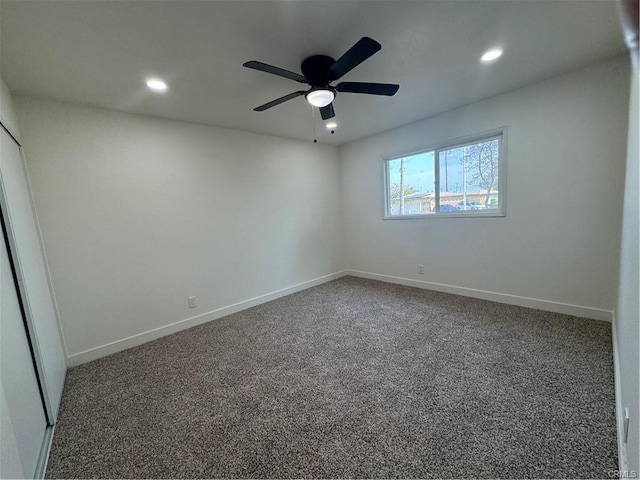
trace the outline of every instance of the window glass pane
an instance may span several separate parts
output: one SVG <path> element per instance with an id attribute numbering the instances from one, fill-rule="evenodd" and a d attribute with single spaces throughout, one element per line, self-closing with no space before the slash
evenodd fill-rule
<path id="1" fill-rule="evenodd" d="M 454 213 L 464 211 L 491 210 L 499 210 L 498 172 L 499 166 L 499 138 L 439 151 L 440 201 L 440 213 Z"/>
<path id="2" fill-rule="evenodd" d="M 387 187 L 388 197 L 388 215 L 393 216 L 426 214 L 433 213 L 435 204 L 434 195 L 435 176 L 434 171 L 434 152 L 430 151 L 387 161 L 387 175 L 388 183 Z"/>
<path id="3" fill-rule="evenodd" d="M 448 147 L 386 160 L 386 216 L 390 217 L 443 215 L 448 216 L 464 213 L 476 215 L 504 216 L 504 192 L 499 190 L 502 163 L 501 152 L 502 132 L 473 141 L 469 141 Z M 439 178 L 435 178 L 436 170 Z"/>

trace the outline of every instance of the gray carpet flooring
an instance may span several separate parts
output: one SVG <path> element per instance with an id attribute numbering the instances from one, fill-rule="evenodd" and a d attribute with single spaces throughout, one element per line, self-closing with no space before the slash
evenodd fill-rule
<path id="1" fill-rule="evenodd" d="M 336 280 L 69 370 L 47 472 L 48 478 L 390 478 L 609 478 L 609 471 L 617 469 L 611 330 L 607 323 L 345 276 Z"/>

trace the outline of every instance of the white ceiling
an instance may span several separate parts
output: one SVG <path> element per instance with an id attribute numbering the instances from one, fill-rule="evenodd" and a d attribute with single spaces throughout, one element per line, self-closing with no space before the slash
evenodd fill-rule
<path id="1" fill-rule="evenodd" d="M 529 1 L 360 1 L 356 0 L 152 1 L 43 1 L 1 0 L 1 73 L 13 93 L 65 101 L 310 141 L 314 135 L 311 109 L 302 96 L 264 112 L 253 112 L 254 107 L 299 89 L 297 82 L 241 67 L 247 60 L 257 60 L 300 73 L 300 62 L 312 54 L 326 54 L 337 58 L 362 36 L 370 36 L 382 44 L 382 50 L 340 80 L 401 84 L 394 98 L 341 93 L 334 102 L 339 127 L 333 136 L 325 131 L 316 111 L 320 142 L 342 144 L 513 89 L 625 52 L 613 1 Z M 165 78 L 171 89 L 163 95 L 150 93 L 143 82 L 148 75 Z M 503 46 L 505 54 L 494 64 L 481 64 L 478 57 L 491 46 Z"/>

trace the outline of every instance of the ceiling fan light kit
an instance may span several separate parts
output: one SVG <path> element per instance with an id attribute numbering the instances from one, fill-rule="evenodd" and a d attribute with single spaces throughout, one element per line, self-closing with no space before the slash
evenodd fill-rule
<path id="1" fill-rule="evenodd" d="M 337 60 L 325 55 L 316 55 L 309 57 L 302 62 L 301 67 L 302 75 L 277 67 L 256 61 L 249 61 L 242 65 L 246 67 L 290 79 L 300 83 L 307 83 L 311 88 L 305 91 L 297 91 L 279 98 L 255 108 L 254 111 L 263 111 L 300 96 L 304 95 L 308 103 L 320 109 L 320 113 L 323 120 L 328 120 L 336 116 L 332 103 L 338 92 L 391 96 L 395 95 L 399 88 L 398 84 L 390 84 L 355 82 L 341 82 L 334 86 L 329 83 L 339 79 L 381 49 L 381 44 L 368 37 L 363 37 Z"/>
<path id="2" fill-rule="evenodd" d="M 312 90 L 306 94 L 306 98 L 308 102 L 312 105 L 316 107 L 325 107 L 331 103 L 334 99 L 335 95 L 333 91 L 328 89 L 315 89 L 317 90 Z"/>

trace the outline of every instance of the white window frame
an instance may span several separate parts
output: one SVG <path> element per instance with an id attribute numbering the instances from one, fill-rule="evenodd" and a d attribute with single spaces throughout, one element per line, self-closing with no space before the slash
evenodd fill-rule
<path id="1" fill-rule="evenodd" d="M 505 126 L 493 130 L 454 139 L 420 148 L 416 150 L 383 156 L 383 188 L 384 192 L 383 205 L 383 220 L 402 220 L 436 218 L 504 217 L 506 216 L 506 157 L 507 127 Z M 440 165 L 439 156 L 442 151 L 491 140 L 499 138 L 498 183 L 498 199 L 499 205 L 497 209 L 485 210 L 468 210 L 457 213 L 445 212 L 434 212 L 421 214 L 403 215 L 390 215 L 389 168 L 389 162 L 398 159 L 430 152 L 434 152 L 434 186 L 436 210 L 440 207 Z"/>

